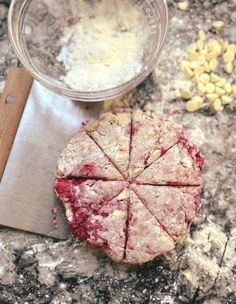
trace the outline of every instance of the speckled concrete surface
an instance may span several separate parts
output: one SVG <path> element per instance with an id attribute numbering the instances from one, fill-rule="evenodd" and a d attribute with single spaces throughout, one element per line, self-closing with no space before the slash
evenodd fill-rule
<path id="1" fill-rule="evenodd" d="M 191 1 L 190 10 L 186 12 L 178 11 L 175 1 L 169 1 L 170 15 L 170 24 L 167 42 L 155 72 L 133 94 L 136 106 L 153 109 L 160 113 L 168 114 L 184 125 L 190 139 L 200 147 L 205 157 L 204 184 L 202 195 L 202 208 L 191 229 L 190 235 L 184 244 L 179 246 L 174 253 L 139 267 L 120 265 L 113 263 L 99 252 L 90 250 L 86 245 L 73 239 L 62 242 L 52 240 L 4 228 L 0 228 L 0 303 L 43 303 L 63 304 L 78 303 L 110 303 L 156 303 L 165 304 L 202 303 L 211 304 L 236 303 L 235 287 L 236 257 L 235 247 L 236 243 L 236 187 L 236 101 L 216 116 L 205 110 L 192 114 L 184 112 L 184 103 L 176 95 L 175 84 L 182 77 L 179 68 L 179 63 L 184 57 L 186 47 L 194 40 L 200 27 L 208 31 L 213 20 L 223 19 L 226 24 L 221 36 L 235 43 L 236 39 L 236 0 Z M 5 70 L 15 59 L 11 51 L 6 53 L 7 46 L 6 23 L 7 6 L 0 4 L 0 54 L 1 84 L 3 84 Z M 235 69 L 232 77 L 236 78 Z M 0 2 L 8 4 L 9 0 Z"/>

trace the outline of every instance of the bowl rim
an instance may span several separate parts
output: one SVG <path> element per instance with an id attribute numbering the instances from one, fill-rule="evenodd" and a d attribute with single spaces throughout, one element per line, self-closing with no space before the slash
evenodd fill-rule
<path id="1" fill-rule="evenodd" d="M 151 73 L 158 59 L 160 53 L 164 45 L 167 34 L 169 22 L 168 7 L 166 0 L 154 0 L 157 1 L 161 1 L 163 5 L 164 11 L 164 24 L 160 41 L 156 47 L 155 51 L 152 58 L 141 72 L 128 81 L 124 82 L 119 85 L 115 87 L 103 90 L 97 91 L 79 91 L 65 87 L 61 86 L 59 81 L 56 80 L 39 71 L 36 67 L 29 62 L 24 52 L 17 42 L 20 38 L 18 33 L 16 40 L 15 38 L 13 26 L 13 18 L 16 4 L 19 0 L 12 0 L 9 8 L 8 17 L 8 32 L 11 44 L 17 56 L 24 67 L 28 70 L 31 75 L 43 85 L 50 90 L 58 94 L 73 100 L 78 100 L 87 102 L 91 102 L 102 101 L 115 98 L 122 95 L 127 92 L 136 87 Z M 23 14 L 22 13 L 22 9 L 33 0 L 24 0 L 19 15 Z M 19 29 L 20 29 L 19 23 L 18 25 Z"/>

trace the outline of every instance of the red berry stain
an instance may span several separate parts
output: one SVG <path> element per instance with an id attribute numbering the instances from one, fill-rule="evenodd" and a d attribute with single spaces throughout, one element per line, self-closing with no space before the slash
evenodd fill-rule
<path id="1" fill-rule="evenodd" d="M 92 105 L 86 105 L 85 108 L 85 110 L 91 110 L 95 107 Z"/>
<path id="2" fill-rule="evenodd" d="M 90 120 L 85 120 L 87 121 L 82 122 L 82 127 L 86 127 L 88 125 L 89 121 Z"/>
<path id="3" fill-rule="evenodd" d="M 55 189 L 59 196 L 65 198 L 69 198 L 70 196 L 70 181 L 66 179 L 56 179 L 55 182 Z"/>
<path id="4" fill-rule="evenodd" d="M 131 134 L 131 124 L 130 122 L 127 128 L 125 128 L 125 132 L 124 132 L 126 136 L 130 136 Z"/>
<path id="5" fill-rule="evenodd" d="M 86 164 L 81 164 L 74 169 L 71 175 L 76 177 L 77 176 L 81 176 L 85 177 L 96 178 L 100 176 L 98 168 L 95 163 L 84 163 Z"/>
<path id="6" fill-rule="evenodd" d="M 67 23 L 68 21 L 68 25 L 73 25 L 74 23 L 74 19 L 75 18 L 71 17 L 69 19 L 68 17 Z"/>
<path id="7" fill-rule="evenodd" d="M 124 148 L 119 148 L 119 152 L 124 153 L 126 152 L 126 149 Z"/>
<path id="8" fill-rule="evenodd" d="M 86 181 L 82 180 L 76 180 L 61 179 L 57 179 L 55 182 L 55 189 L 59 196 L 64 200 L 64 204 L 68 204 L 73 214 L 73 218 L 71 222 L 70 223 L 72 229 L 77 229 L 78 225 L 84 218 L 87 214 L 84 209 L 80 209 L 77 202 L 76 196 L 73 189 L 77 186 L 80 186 L 81 192 L 83 191 L 83 184 Z"/>
<path id="9" fill-rule="evenodd" d="M 96 164 L 95 164 L 89 163 L 91 164 L 87 164 L 83 165 L 80 171 L 81 173 L 81 175 L 89 175 L 91 178 L 91 176 L 96 177 L 97 172 L 97 168 Z"/>
<path id="10" fill-rule="evenodd" d="M 204 160 L 198 148 L 193 144 L 189 143 L 189 142 L 183 134 L 180 137 L 180 138 L 179 142 L 183 144 L 183 146 L 187 149 L 189 154 L 200 168 L 202 168 L 204 164 Z"/>
<path id="11" fill-rule="evenodd" d="M 97 219 L 95 222 L 91 222 L 89 218 L 88 218 L 77 228 L 79 229 L 74 230 L 74 235 L 86 241 L 90 245 L 94 248 L 100 248 L 105 250 L 109 248 L 108 247 L 107 240 L 105 240 L 101 237 L 100 233 L 104 230 L 100 222 Z"/>
<path id="12" fill-rule="evenodd" d="M 145 154 L 144 159 L 144 166 L 146 167 L 148 165 L 148 161 L 151 155 L 150 151 L 149 151 Z"/>
<path id="13" fill-rule="evenodd" d="M 141 126 L 141 122 L 140 121 L 136 121 L 138 122 L 133 123 L 132 131 L 132 135 L 135 135 L 139 130 Z"/>

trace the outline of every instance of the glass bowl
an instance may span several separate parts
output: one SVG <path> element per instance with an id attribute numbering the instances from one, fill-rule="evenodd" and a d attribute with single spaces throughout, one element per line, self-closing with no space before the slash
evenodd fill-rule
<path id="1" fill-rule="evenodd" d="M 26 69 L 43 85 L 56 93 L 71 99 L 89 102 L 101 101 L 115 98 L 124 94 L 138 85 L 148 76 L 155 66 L 164 42 L 168 25 L 168 12 L 166 0 L 58 0 L 12 0 L 8 17 L 8 24 L 10 40 L 18 58 Z M 118 36 L 122 38 L 120 33 L 129 31 L 136 34 L 136 40 L 143 44 L 138 45 L 141 53 L 139 57 L 140 61 L 137 69 L 129 74 L 128 58 L 133 47 L 131 42 L 127 43 L 129 39 L 117 41 L 119 49 L 122 45 L 123 53 L 127 52 L 127 56 L 122 59 L 123 64 L 115 63 L 123 75 L 119 82 L 104 88 L 101 79 L 104 75 L 109 81 L 109 74 L 103 74 L 103 70 L 95 75 L 91 71 L 90 82 L 77 80 L 73 73 L 68 77 L 70 69 L 79 69 L 73 72 L 79 72 L 82 78 L 80 71 L 87 73 L 86 68 L 82 71 L 81 66 L 86 66 L 82 59 L 78 62 L 76 53 L 72 55 L 77 61 L 68 67 L 68 50 L 75 52 L 75 44 L 71 43 L 72 37 L 78 37 L 74 34 L 68 38 L 68 30 L 83 26 L 83 35 L 78 36 L 81 41 L 78 45 L 78 58 L 83 58 L 81 54 L 81 44 L 85 46 L 85 59 L 89 51 L 86 47 L 91 48 L 91 44 L 88 44 L 86 34 L 92 27 L 96 20 L 95 26 L 99 23 L 96 18 L 99 11 L 96 5 L 103 4 L 103 18 L 107 18 L 106 23 L 117 19 L 120 26 Z M 139 13 L 136 28 L 131 30 L 133 20 L 129 17 L 133 8 Z M 102 31 L 99 35 L 106 40 L 110 32 Z M 111 77 L 116 76 L 116 69 L 112 67 L 112 63 L 110 69 Z M 111 57 L 109 46 L 106 46 L 105 55 Z M 67 83 L 69 78 L 78 88 Z M 100 86 L 96 87 L 95 82 L 101 81 Z M 116 49 L 112 48 L 112 52 L 116 53 Z M 85 90 L 81 83 L 85 82 Z M 91 88 L 86 88 L 88 82 Z M 129 24 L 124 26 L 123 22 Z M 67 42 L 65 37 L 67 34 Z"/>

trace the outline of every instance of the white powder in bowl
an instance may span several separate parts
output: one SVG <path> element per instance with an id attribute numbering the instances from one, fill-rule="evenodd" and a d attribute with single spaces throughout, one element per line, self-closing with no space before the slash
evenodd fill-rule
<path id="1" fill-rule="evenodd" d="M 113 88 L 133 78 L 141 71 L 143 64 L 144 47 L 148 34 L 148 25 L 139 9 L 128 0 L 116 1 L 104 0 L 91 2 L 87 1 L 78 0 L 79 21 L 65 29 L 64 34 L 61 40 L 62 48 L 58 59 L 64 63 L 66 73 L 62 77 L 62 81 L 69 87 L 75 90 L 87 92 L 99 91 Z"/>

